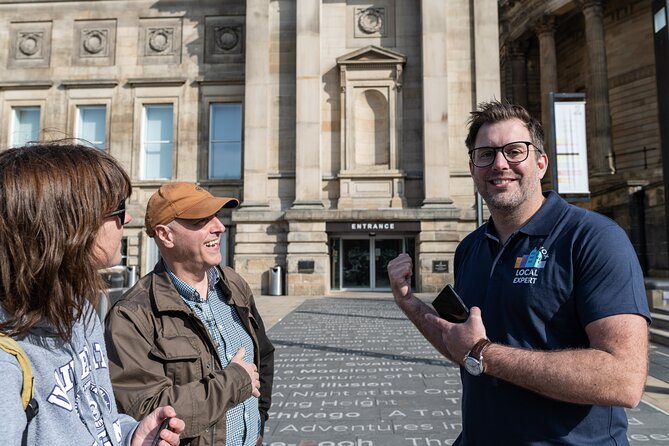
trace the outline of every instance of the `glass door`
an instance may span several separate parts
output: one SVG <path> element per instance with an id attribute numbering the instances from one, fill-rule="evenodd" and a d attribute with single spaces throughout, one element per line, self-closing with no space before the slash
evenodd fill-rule
<path id="1" fill-rule="evenodd" d="M 354 288 L 360 288 L 367 289 L 371 288 L 370 277 L 370 239 L 342 239 L 342 265 L 343 269 L 341 289 Z"/>
<path id="2" fill-rule="evenodd" d="M 375 262 L 374 263 L 374 281 L 373 288 L 388 290 L 390 289 L 390 284 L 387 271 L 387 266 L 389 262 L 403 252 L 403 239 L 377 239 L 373 241 Z"/>
<path id="3" fill-rule="evenodd" d="M 366 237 L 348 238 L 334 237 L 330 239 L 331 273 L 331 288 L 342 290 L 353 289 L 375 291 L 386 291 L 391 290 L 387 273 L 387 263 L 401 253 L 407 251 L 407 246 L 410 250 L 413 239 L 401 237 L 391 238 Z"/>

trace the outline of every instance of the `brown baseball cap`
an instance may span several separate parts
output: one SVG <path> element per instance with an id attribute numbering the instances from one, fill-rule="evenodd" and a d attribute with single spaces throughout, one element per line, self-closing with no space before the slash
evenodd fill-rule
<path id="1" fill-rule="evenodd" d="M 165 225 L 178 218 L 187 219 L 196 219 L 208 217 L 213 215 L 223 208 L 235 208 L 240 204 L 236 198 L 216 197 L 197 184 L 188 182 L 165 183 L 151 196 L 147 205 L 145 220 L 146 233 L 152 238 L 155 234 L 154 228 L 158 225 Z"/>

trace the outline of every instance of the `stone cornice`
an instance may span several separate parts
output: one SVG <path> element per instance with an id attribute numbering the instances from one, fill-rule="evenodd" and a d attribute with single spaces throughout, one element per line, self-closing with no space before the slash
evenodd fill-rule
<path id="1" fill-rule="evenodd" d="M 182 78 L 136 78 L 132 79 L 128 79 L 126 84 L 132 87 L 139 87 L 154 86 L 158 87 L 169 86 L 180 86 L 185 85 L 186 79 Z"/>
<path id="2" fill-rule="evenodd" d="M 566 13 L 577 7 L 575 0 L 529 0 L 520 2 L 522 1 L 507 2 L 507 6 L 504 7 L 501 14 L 503 18 L 508 24 L 508 40 L 517 40 L 528 33 L 534 33 L 536 24 L 540 22 L 544 16 L 558 16 Z"/>
<path id="3" fill-rule="evenodd" d="M 315 221 L 326 221 L 326 222 L 371 220 L 388 221 L 414 221 L 437 220 L 470 220 L 476 216 L 472 213 L 468 213 L 466 209 L 448 208 L 449 209 L 439 208 L 427 209 L 417 208 L 395 209 L 378 209 L 374 210 L 364 209 L 336 209 L 314 210 L 287 210 L 285 213 L 286 220 Z"/>
<path id="4" fill-rule="evenodd" d="M 476 217 L 474 209 L 442 208 L 434 208 L 430 209 L 420 208 L 392 209 L 380 209 L 374 210 L 360 209 L 291 209 L 284 211 L 245 209 L 241 207 L 232 211 L 231 220 L 237 224 L 244 223 L 294 221 L 323 221 L 328 222 L 369 221 L 415 221 L 438 220 L 473 221 Z"/>
<path id="5" fill-rule="evenodd" d="M 20 81 L 16 82 L 10 82 L 0 83 L 0 90 L 10 90 L 33 89 L 48 89 L 53 86 L 53 82 L 49 81 Z"/>
<path id="6" fill-rule="evenodd" d="M 73 89 L 96 88 L 113 88 L 118 85 L 118 81 L 114 80 L 106 80 L 102 79 L 98 80 L 88 80 L 68 80 L 60 82 L 60 87 L 67 89 Z"/>

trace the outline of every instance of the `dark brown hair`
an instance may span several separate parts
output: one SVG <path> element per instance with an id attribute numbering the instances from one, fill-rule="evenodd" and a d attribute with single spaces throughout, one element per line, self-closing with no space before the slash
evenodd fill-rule
<path id="1" fill-rule="evenodd" d="M 64 341 L 70 339 L 74 322 L 96 307 L 104 283 L 98 271 L 99 264 L 94 255 L 96 234 L 109 214 L 117 208 L 120 202 L 131 195 L 130 179 L 118 162 L 104 151 L 77 144 L 61 142 L 48 142 L 10 149 L 0 153 L 0 297 L 2 305 L 8 314 L 8 319 L 0 324 L 0 331 L 12 336 L 23 335 L 41 321 L 46 321 Z"/>
<path id="2" fill-rule="evenodd" d="M 544 133 L 540 122 L 534 118 L 521 106 L 506 102 L 493 101 L 480 103 L 475 111 L 471 112 L 470 120 L 468 120 L 469 128 L 468 134 L 465 141 L 468 150 L 474 149 L 475 140 L 480 129 L 484 124 L 492 123 L 515 118 L 521 120 L 529 130 L 531 142 L 540 152 L 545 153 L 544 146 Z"/>

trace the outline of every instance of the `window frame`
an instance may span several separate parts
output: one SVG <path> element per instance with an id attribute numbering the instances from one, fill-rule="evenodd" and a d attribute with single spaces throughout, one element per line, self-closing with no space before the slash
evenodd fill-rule
<path id="1" fill-rule="evenodd" d="M 207 154 L 206 159 L 206 179 L 214 181 L 242 181 L 244 174 L 244 105 L 242 101 L 222 100 L 211 100 L 207 102 L 207 114 L 208 118 L 207 125 L 207 141 L 206 150 Z M 231 142 L 239 144 L 239 172 L 238 176 L 214 176 L 212 159 L 213 155 L 212 146 L 214 142 L 212 138 L 214 113 L 214 107 L 218 105 L 225 105 L 230 104 L 239 106 L 239 119 L 240 123 L 238 140 L 224 139 L 216 142 Z"/>
<path id="2" fill-rule="evenodd" d="M 140 181 L 153 182 L 161 182 L 171 180 L 175 178 L 176 165 L 177 143 L 178 111 L 176 101 L 164 100 L 147 98 L 138 104 L 139 110 L 139 157 L 137 177 Z M 146 155 L 145 146 L 146 142 L 145 138 L 147 119 L 147 107 L 171 107 L 172 111 L 171 151 L 170 156 L 171 170 L 168 177 L 155 177 L 147 178 L 146 173 Z"/>
<path id="3" fill-rule="evenodd" d="M 10 109 L 9 124 L 8 139 L 7 143 L 8 147 L 19 147 L 24 145 L 30 141 L 36 141 L 40 140 L 40 136 L 44 128 L 44 108 L 42 103 L 18 103 L 9 105 Z M 15 127 L 17 120 L 17 109 L 37 109 L 39 114 L 38 117 L 38 123 L 39 121 L 36 138 L 30 138 L 23 142 L 19 142 L 15 144 L 14 139 L 15 131 Z"/>
<path id="4" fill-rule="evenodd" d="M 198 168 L 197 177 L 201 184 L 215 187 L 224 186 L 229 189 L 230 196 L 241 196 L 244 181 L 245 159 L 245 136 L 246 131 L 245 114 L 245 84 L 241 81 L 232 81 L 226 83 L 202 81 L 200 85 L 198 112 L 200 117 L 198 125 Z M 212 103 L 232 103 L 241 103 L 241 133 L 241 177 L 237 179 L 225 179 L 209 178 L 209 164 L 210 154 L 209 141 L 211 121 L 210 111 Z"/>
<path id="5" fill-rule="evenodd" d="M 88 143 L 92 143 L 92 146 L 102 150 L 109 150 L 110 121 L 110 106 L 109 101 L 88 101 L 86 102 L 78 102 L 73 105 L 73 124 L 72 133 L 82 144 L 91 145 Z M 84 136 L 79 134 L 81 122 L 81 108 L 104 108 L 105 115 L 104 118 L 104 139 L 98 143 L 102 146 L 101 147 L 94 141 L 87 140 Z"/>

